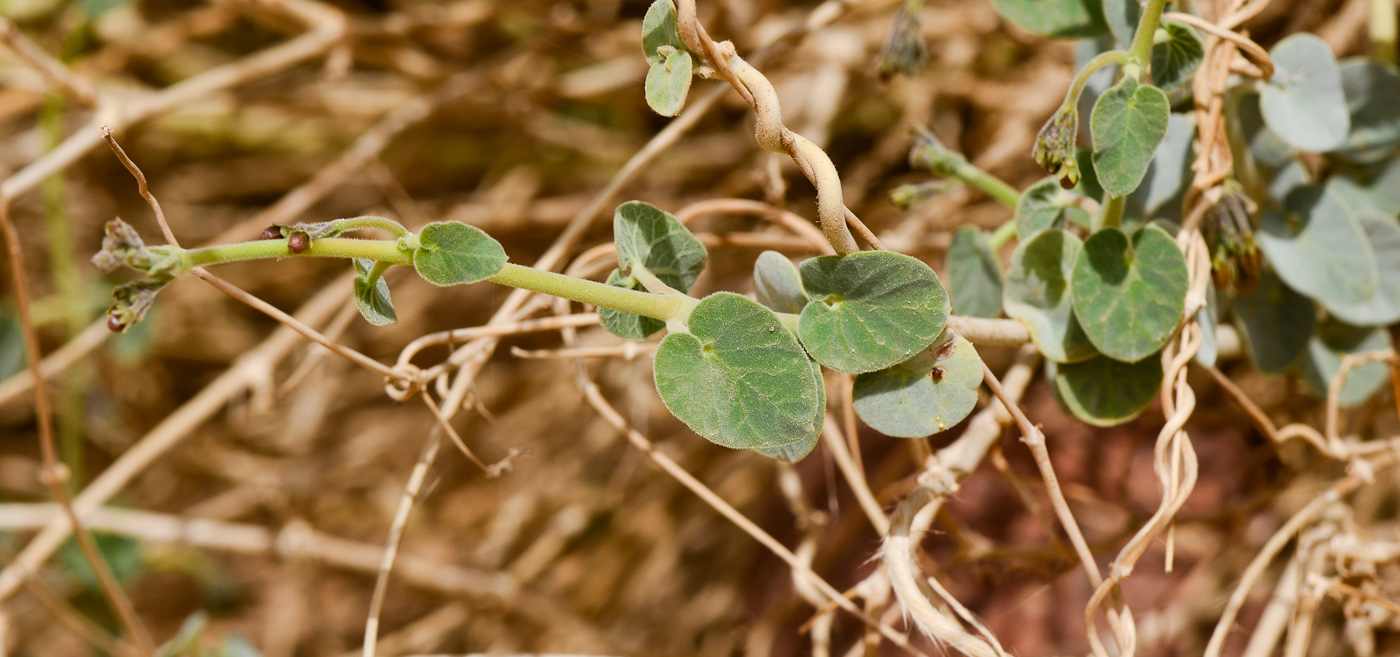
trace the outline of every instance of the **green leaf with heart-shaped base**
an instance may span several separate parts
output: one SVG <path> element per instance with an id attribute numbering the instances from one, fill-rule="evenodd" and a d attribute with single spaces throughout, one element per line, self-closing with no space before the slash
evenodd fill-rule
<path id="1" fill-rule="evenodd" d="M 1075 362 L 1095 356 L 1097 352 L 1074 315 L 1069 281 L 1082 247 L 1080 240 L 1068 231 L 1056 229 L 1043 231 L 1020 243 L 1013 254 L 1007 276 L 1003 305 L 1008 315 L 1026 324 L 1037 347 L 1047 359 L 1061 362 Z"/>
<path id="2" fill-rule="evenodd" d="M 439 222 L 426 225 L 419 234 L 420 246 L 414 252 L 413 263 L 420 276 L 429 282 L 441 286 L 479 282 L 497 274 L 505 267 L 507 257 L 501 245 L 487 234 L 478 228 L 457 222 Z"/>
<path id="3" fill-rule="evenodd" d="M 646 203 L 634 201 L 619 205 L 614 214 L 614 232 L 619 269 L 609 275 L 608 284 L 640 291 L 645 289 L 636 278 L 622 273 L 636 267 L 644 268 L 667 286 L 681 292 L 689 292 L 703 269 L 707 258 L 706 249 L 674 216 Z M 631 340 L 642 340 L 664 327 L 664 323 L 654 319 L 620 311 L 600 309 L 600 320 L 604 327 L 618 337 Z"/>
<path id="4" fill-rule="evenodd" d="M 1353 58 L 1342 62 L 1339 67 L 1344 95 L 1347 101 L 1349 117 L 1349 133 L 1343 145 L 1333 152 L 1355 163 L 1366 165 L 1379 163 L 1394 156 L 1400 144 L 1400 82 L 1400 75 L 1393 66 L 1365 58 Z"/>
<path id="5" fill-rule="evenodd" d="M 1151 405 L 1160 388 L 1163 372 L 1159 356 L 1145 358 L 1135 363 L 1126 363 L 1102 356 L 1072 364 L 1059 364 L 1046 360 L 1047 378 L 1053 380 L 1059 399 L 1072 414 L 1081 420 L 1097 426 L 1112 426 L 1131 420 Z"/>
<path id="6" fill-rule="evenodd" d="M 1018 201 L 1015 210 L 1016 231 L 1018 239 L 1025 240 L 1039 231 L 1051 228 L 1063 228 L 1067 226 L 1070 214 L 1080 208 L 1074 205 L 1077 195 L 1062 188 L 1058 178 L 1051 176 L 1037 182 L 1023 192 Z"/>
<path id="7" fill-rule="evenodd" d="M 1315 186 L 1301 186 L 1292 191 L 1284 201 L 1284 212 L 1268 211 L 1261 217 L 1257 243 L 1279 275 L 1290 287 L 1328 306 L 1334 303 L 1352 305 L 1369 301 L 1377 294 L 1379 279 L 1378 267 L 1361 225 L 1350 209 L 1334 193 Z"/>
<path id="8" fill-rule="evenodd" d="M 396 313 L 391 301 L 390 293 L 387 283 L 382 276 L 382 272 L 374 273 L 376 261 L 357 258 L 352 260 L 357 274 L 354 280 L 354 290 L 357 305 L 364 319 L 373 325 L 386 325 L 397 322 Z"/>
<path id="9" fill-rule="evenodd" d="M 1154 85 L 1169 93 L 1189 82 L 1204 58 L 1204 44 L 1194 30 L 1182 24 L 1165 20 L 1160 27 L 1168 34 L 1168 41 L 1153 44 L 1151 55 L 1151 77 Z"/>
<path id="10" fill-rule="evenodd" d="M 1271 269 L 1264 269 L 1252 294 L 1239 294 L 1234 307 L 1240 334 L 1252 361 L 1260 371 L 1273 374 L 1280 373 L 1297 361 L 1313 334 L 1316 322 L 1316 307 L 1312 301 L 1284 284 Z"/>
<path id="11" fill-rule="evenodd" d="M 721 291 L 704 299 L 690 312 L 688 333 L 669 333 L 662 341 L 654 358 L 654 377 L 659 394 L 669 410 L 698 434 L 719 445 L 740 449 L 783 447 L 808 440 L 812 432 L 820 428 L 821 380 L 797 340 L 772 311 L 742 296 Z"/>
<path id="12" fill-rule="evenodd" d="M 672 0 L 655 0 L 649 8 L 643 19 L 642 32 L 642 47 L 648 63 L 653 65 L 666 62 L 666 55 L 662 48 L 667 47 L 676 50 L 684 50 L 684 45 L 678 29 L 677 10 Z"/>
<path id="13" fill-rule="evenodd" d="M 693 62 L 689 53 L 683 50 L 668 50 L 668 55 L 664 62 L 651 65 L 644 84 L 645 97 L 649 106 L 660 115 L 669 117 L 677 115 L 683 107 L 691 84 Z"/>
<path id="14" fill-rule="evenodd" d="M 642 341 L 666 327 L 665 322 L 653 318 L 607 308 L 599 307 L 598 312 L 601 325 L 612 334 L 624 339 L 635 341 Z M 619 270 L 613 269 L 605 283 L 618 287 L 638 291 L 645 291 L 644 287 L 634 278 L 623 275 Z"/>
<path id="15" fill-rule="evenodd" d="M 858 375 L 853 386 L 854 409 L 864 422 L 881 433 L 895 437 L 919 438 L 946 430 L 968 416 L 976 406 L 979 388 L 983 379 L 982 362 L 973 345 L 961 336 L 946 332 L 944 336 L 932 346 L 904 362 L 879 371 Z"/>
<path id="16" fill-rule="evenodd" d="M 1387 325 L 1400 321 L 1400 226 L 1394 217 L 1384 215 L 1372 210 L 1363 210 L 1356 215 L 1366 235 L 1370 247 L 1377 261 L 1379 276 L 1378 292 L 1370 300 L 1357 304 L 1348 304 L 1333 300 L 1326 305 L 1335 318 L 1354 325 L 1363 326 Z"/>
<path id="17" fill-rule="evenodd" d="M 1174 239 L 1160 228 L 1150 224 L 1129 235 L 1116 228 L 1103 229 L 1089 237 L 1078 257 L 1071 280 L 1074 311 L 1089 339 L 1100 352 L 1121 361 L 1136 362 L 1160 350 L 1169 338 L 1182 316 L 1188 284 L 1188 272 L 1185 258 Z"/>
<path id="18" fill-rule="evenodd" d="M 803 345 L 819 363 L 835 370 L 851 373 L 871 372 L 902 362 L 931 344 L 943 330 L 949 314 L 948 296 L 937 276 L 925 263 L 906 255 L 884 251 L 870 251 L 841 256 L 823 256 L 801 262 L 800 271 L 805 290 L 813 300 L 801 313 L 798 332 Z"/>
<path id="19" fill-rule="evenodd" d="M 1126 196 L 1138 187 L 1157 147 L 1165 137 L 1170 113 L 1170 105 L 1165 95 L 1160 89 L 1147 85 L 1140 85 L 1135 78 L 1128 76 L 1104 93 L 1095 104 L 1090 120 L 1093 148 L 1093 163 L 1097 178 L 1104 191 L 1114 196 Z"/>
<path id="20" fill-rule="evenodd" d="M 1385 328 L 1361 328 L 1335 321 L 1326 321 L 1319 324 L 1316 333 L 1309 342 L 1304 356 L 1299 363 L 1300 373 L 1310 392 L 1321 398 L 1326 398 L 1331 383 L 1340 369 L 1342 358 L 1347 355 L 1389 349 L 1392 345 L 1389 333 Z M 1368 399 L 1389 379 L 1389 369 L 1384 361 L 1368 363 L 1352 370 L 1338 397 L 1340 406 L 1354 406 Z"/>
<path id="21" fill-rule="evenodd" d="M 975 317 L 994 318 L 1000 315 L 1003 287 L 1001 267 L 988 245 L 988 236 L 983 232 L 971 227 L 964 227 L 955 232 L 948 252 L 949 272 L 953 310 L 962 315 Z"/>
<path id="22" fill-rule="evenodd" d="M 774 251 L 764 251 L 759 255 L 754 268 L 754 280 L 756 297 L 759 302 L 777 312 L 792 314 L 799 314 L 809 301 L 803 288 L 797 267 L 786 256 Z"/>
<path id="23" fill-rule="evenodd" d="M 688 293 L 704 267 L 707 257 L 705 248 L 674 216 L 647 203 L 633 201 L 619 205 L 614 214 L 614 232 L 619 268 L 626 270 L 640 265 L 672 289 Z"/>
<path id="24" fill-rule="evenodd" d="M 994 0 L 993 4 L 1002 17 L 1026 29 L 1043 35 L 1063 38 L 1074 37 L 1093 37 L 1108 33 L 1108 26 L 1105 22 L 1101 0 Z"/>
<path id="25" fill-rule="evenodd" d="M 811 368 L 818 384 L 817 389 L 819 396 L 811 432 L 804 438 L 791 444 L 777 447 L 765 447 L 755 448 L 754 451 L 768 457 L 785 461 L 791 463 L 795 463 L 806 457 L 814 448 L 819 441 L 824 424 L 826 405 L 826 393 L 820 366 L 815 362 L 808 360 L 808 364 Z"/>
<path id="26" fill-rule="evenodd" d="M 1328 44 L 1316 35 L 1301 33 L 1286 37 L 1269 52 L 1275 68 L 1273 76 L 1263 88 L 1260 99 L 1260 107 L 1265 121 L 1269 128 L 1287 143 L 1299 149 L 1314 152 L 1327 152 L 1344 144 L 1348 133 L 1350 122 L 1338 64 Z"/>

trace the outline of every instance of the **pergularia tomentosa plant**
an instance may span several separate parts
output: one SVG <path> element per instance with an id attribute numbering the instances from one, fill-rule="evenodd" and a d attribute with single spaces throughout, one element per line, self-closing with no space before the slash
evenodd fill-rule
<path id="1" fill-rule="evenodd" d="M 1026 324 L 1047 362 L 1047 374 L 1064 406 L 1084 421 L 1106 425 L 1129 420 L 1151 404 L 1161 386 L 1160 352 L 1183 319 L 1189 274 L 1181 249 L 1165 229 L 1182 223 L 1197 128 L 1192 109 L 1193 81 L 1206 52 L 1201 37 L 1187 24 L 1163 19 L 1164 0 L 994 0 L 1003 17 L 1044 36 L 1080 38 L 1081 67 L 1062 104 L 1044 125 L 1031 155 L 1052 175 L 1017 195 L 924 132 L 911 153 L 911 164 L 963 180 L 1015 209 L 1012 221 L 990 235 L 966 228 L 955 236 L 948 255 L 953 307 L 962 312 L 990 318 L 1003 313 Z M 1225 93 L 1225 131 L 1235 163 L 1230 175 L 1212 189 L 1200 226 L 1211 250 L 1214 285 L 1196 318 L 1207 329 L 1198 360 L 1214 364 L 1214 329 L 1221 316 L 1231 315 L 1254 364 L 1265 373 L 1298 372 L 1316 394 L 1324 394 L 1344 355 L 1390 347 L 1387 325 L 1400 320 L 1400 117 L 1400 76 L 1390 64 L 1359 58 L 1338 63 L 1322 39 L 1299 33 L 1277 43 L 1254 77 L 1233 76 Z M 1385 366 L 1377 362 L 1353 374 L 1340 394 L 1341 404 L 1357 404 L 1377 390 L 1385 379 Z M 894 200 L 905 204 L 938 190 L 911 185 L 897 190 Z M 1018 240 L 1004 274 L 995 253 L 1012 239 Z M 1088 113 L 1088 148 L 1081 148 L 1081 114 Z M 1324 167 L 1307 166 L 1304 153 L 1321 154 Z"/>

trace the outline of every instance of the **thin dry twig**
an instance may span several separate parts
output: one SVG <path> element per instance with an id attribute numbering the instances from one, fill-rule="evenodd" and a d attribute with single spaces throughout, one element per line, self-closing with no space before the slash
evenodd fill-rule
<path id="1" fill-rule="evenodd" d="M 38 384 L 34 389 L 34 406 L 38 423 L 42 464 L 41 479 L 64 512 L 64 518 L 93 573 L 104 597 L 119 619 L 128 637 L 140 652 L 148 654 L 154 650 L 154 644 L 129 598 L 121 587 L 90 533 L 83 527 L 68 488 L 69 472 L 57 457 L 52 411 L 46 387 Z M 6 241 L 24 341 L 28 358 L 28 367 L 32 380 L 39 381 L 42 377 L 40 366 L 42 352 L 30 313 L 30 301 L 22 247 L 9 215 L 9 202 L 0 194 L 0 229 Z"/>

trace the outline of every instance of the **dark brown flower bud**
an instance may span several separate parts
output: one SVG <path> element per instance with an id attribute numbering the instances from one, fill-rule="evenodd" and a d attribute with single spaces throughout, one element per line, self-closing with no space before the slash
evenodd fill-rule
<path id="1" fill-rule="evenodd" d="M 125 327 L 122 319 L 115 315 L 109 315 L 106 322 L 106 326 L 111 332 L 118 333 L 122 333 Z"/>
<path id="2" fill-rule="evenodd" d="M 261 240 L 270 240 L 281 239 L 282 236 L 280 227 L 273 225 L 265 229 L 258 239 Z"/>
<path id="3" fill-rule="evenodd" d="M 309 249 L 311 245 L 311 239 L 305 232 L 294 232 L 288 238 L 288 248 L 291 253 L 296 254 L 302 253 Z"/>

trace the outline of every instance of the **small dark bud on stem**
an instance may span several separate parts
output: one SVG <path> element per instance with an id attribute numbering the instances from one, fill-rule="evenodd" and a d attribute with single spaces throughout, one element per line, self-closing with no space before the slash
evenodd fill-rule
<path id="1" fill-rule="evenodd" d="M 273 225 L 265 229 L 258 239 L 261 240 L 268 240 L 281 239 L 282 236 L 280 227 Z"/>
<path id="2" fill-rule="evenodd" d="M 298 254 L 305 252 L 311 245 L 311 239 L 305 232 L 294 232 L 288 238 L 288 248 L 291 253 Z"/>

